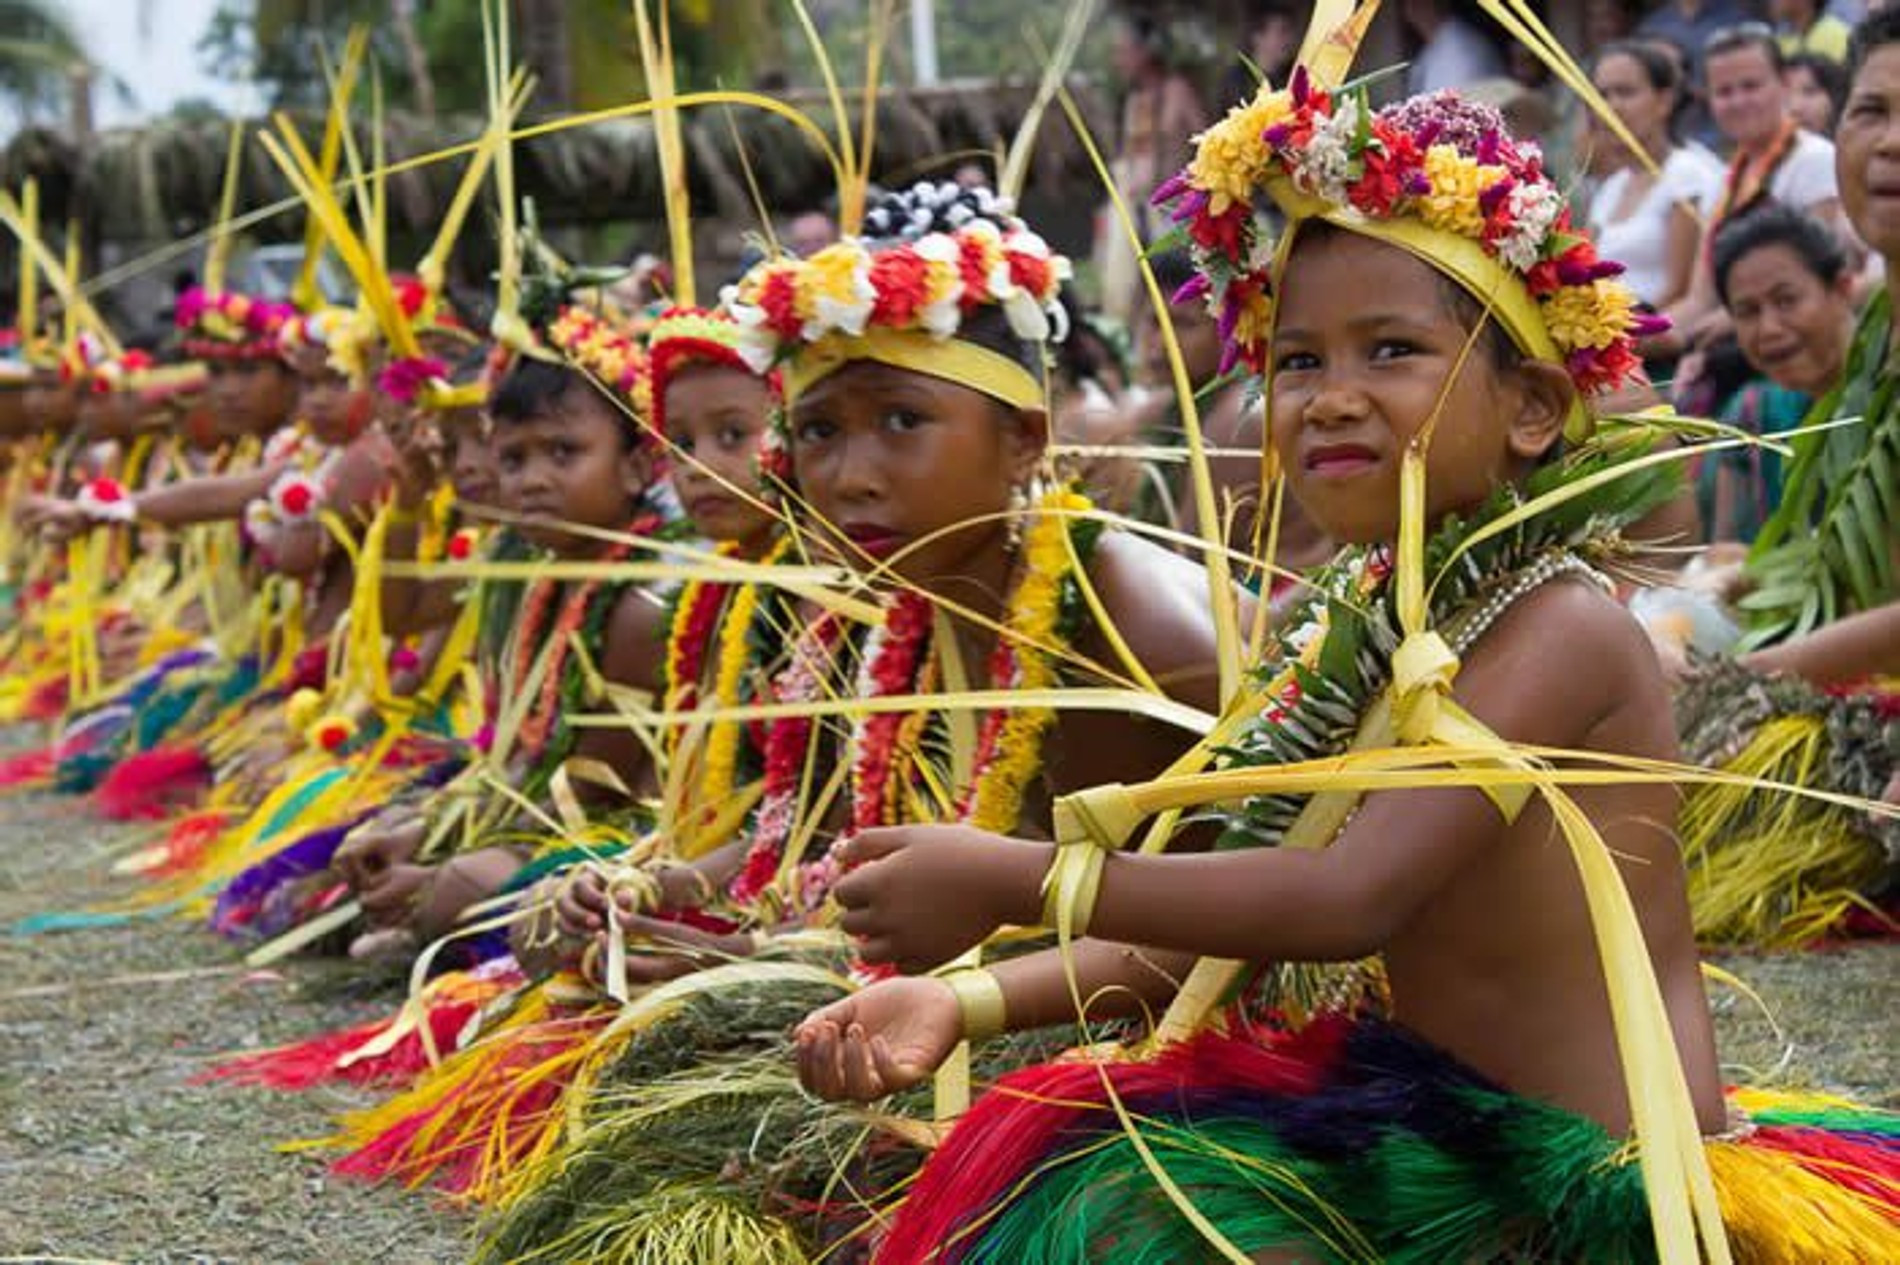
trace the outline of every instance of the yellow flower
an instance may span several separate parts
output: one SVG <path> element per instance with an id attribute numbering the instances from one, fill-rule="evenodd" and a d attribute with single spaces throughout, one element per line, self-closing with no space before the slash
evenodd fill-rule
<path id="1" fill-rule="evenodd" d="M 1600 279 L 1587 285 L 1562 287 L 1542 303 L 1542 311 L 1551 336 L 1558 346 L 1566 350 L 1607 348 L 1626 332 L 1631 319 L 1632 297 L 1626 286 L 1609 279 Z"/>
<path id="2" fill-rule="evenodd" d="M 1433 145 L 1426 154 L 1424 167 L 1431 189 L 1421 201 L 1421 217 L 1432 227 L 1474 238 L 1482 236 L 1485 220 L 1478 201 L 1481 192 L 1506 174 L 1501 168 L 1482 165 L 1462 155 L 1452 145 Z"/>
<path id="3" fill-rule="evenodd" d="M 1225 118 L 1198 136 L 1196 152 L 1189 166 L 1190 184 L 1210 195 L 1209 213 L 1218 216 L 1233 204 L 1250 202 L 1271 153 L 1261 134 L 1292 113 L 1288 93 L 1264 90 L 1249 103 L 1232 108 Z"/>
<path id="4" fill-rule="evenodd" d="M 1233 333 L 1233 341 L 1240 346 L 1249 348 L 1263 346 L 1270 340 L 1273 322 L 1273 304 L 1269 295 L 1261 291 L 1255 291 L 1248 296 L 1238 312 Z"/>
<path id="5" fill-rule="evenodd" d="M 819 321 L 825 326 L 861 335 L 876 296 L 869 280 L 869 256 L 862 246 L 854 242 L 838 242 L 823 248 L 806 261 L 799 277 L 797 313 L 806 322 Z"/>
<path id="6" fill-rule="evenodd" d="M 1002 621 L 1016 658 L 1016 680 L 991 684 L 1018 690 L 1043 690 L 1058 683 L 1055 650 L 1062 592 L 1070 571 L 1070 514 L 1090 510 L 1092 502 L 1076 493 L 1060 488 L 1044 497 L 1023 536 L 1024 571 Z M 1047 708 L 1016 708 L 1007 713 L 996 741 L 994 759 L 978 776 L 968 821 L 977 828 L 1001 832 L 1016 828 L 1025 790 L 1041 763 L 1043 735 L 1056 716 Z"/>

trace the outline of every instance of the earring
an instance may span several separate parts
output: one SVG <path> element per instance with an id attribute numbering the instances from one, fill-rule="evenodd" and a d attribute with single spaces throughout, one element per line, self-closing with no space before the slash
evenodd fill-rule
<path id="1" fill-rule="evenodd" d="M 1008 548 L 1013 552 L 1020 550 L 1026 525 L 1026 520 L 1031 510 L 1031 501 L 1027 490 L 1022 484 L 1012 486 L 1009 502 L 1009 515 L 1007 531 Z"/>

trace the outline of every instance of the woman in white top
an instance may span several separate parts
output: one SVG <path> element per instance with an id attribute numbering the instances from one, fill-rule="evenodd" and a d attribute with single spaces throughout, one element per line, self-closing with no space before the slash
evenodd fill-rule
<path id="1" fill-rule="evenodd" d="M 1858 246 L 1841 212 L 1832 142 L 1799 128 L 1789 107 L 1781 50 L 1768 27 L 1747 24 L 1712 36 L 1702 55 L 1711 109 L 1720 130 L 1735 145 L 1720 197 L 1705 222 L 1695 278 L 1688 295 L 1668 312 L 1675 326 L 1671 336 L 1691 347 L 1704 348 L 1733 330 L 1716 294 L 1708 247 L 1723 221 L 1770 200 L 1808 214 L 1835 229 L 1860 262 Z"/>
<path id="2" fill-rule="evenodd" d="M 1690 288 L 1703 221 L 1721 195 L 1724 166 L 1701 146 L 1679 144 L 1672 126 L 1682 100 L 1679 66 L 1652 44 L 1632 41 L 1607 44 L 1596 58 L 1592 77 L 1596 88 L 1658 167 L 1654 172 L 1605 128 L 1593 129 L 1600 163 L 1614 167 L 1591 200 L 1587 217 L 1604 256 L 1626 264 L 1624 279 L 1639 298 L 1659 311 L 1683 298 Z"/>

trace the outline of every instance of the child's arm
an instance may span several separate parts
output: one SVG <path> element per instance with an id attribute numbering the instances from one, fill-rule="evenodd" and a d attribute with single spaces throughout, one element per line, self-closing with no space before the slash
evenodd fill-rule
<path id="1" fill-rule="evenodd" d="M 1143 856 L 1119 853 L 1107 857 L 1089 933 L 1102 939 L 1242 960 L 1345 960 L 1380 952 L 1455 875 L 1497 842 L 1503 825 L 1495 807 L 1476 789 L 1384 791 L 1366 797 L 1349 827 L 1325 850 L 1255 849 L 1195 855 Z M 1051 846 L 1008 840 L 959 827 L 868 830 L 843 846 L 842 861 L 857 868 L 834 889 L 846 911 L 842 929 L 861 938 L 864 958 L 917 972 L 950 960 L 1000 926 L 1041 922 L 1041 885 L 1054 853 Z M 1457 697 L 1471 714 L 1507 740 L 1541 746 L 1578 747 L 1606 714 L 1638 688 L 1662 689 L 1652 650 L 1634 622 L 1606 596 L 1575 584 L 1559 582 L 1527 597 L 1501 619 L 1459 676 Z"/>
<path id="2" fill-rule="evenodd" d="M 426 418 L 411 417 L 396 426 L 392 439 L 394 454 L 389 470 L 392 503 L 396 513 L 389 524 L 385 541 L 385 557 L 406 562 L 419 560 L 422 516 L 427 512 L 429 498 L 441 481 L 442 436 L 439 425 Z M 380 587 L 384 628 L 393 635 L 403 636 L 447 626 L 455 618 L 461 583 L 385 574 Z"/>
<path id="3" fill-rule="evenodd" d="M 178 526 L 239 518 L 251 501 L 265 495 L 285 466 L 278 464 L 245 473 L 186 480 L 140 493 L 133 499 L 140 521 L 166 526 Z"/>
<path id="4" fill-rule="evenodd" d="M 795 1032 L 800 1079 L 811 1092 L 832 1100 L 870 1101 L 924 1082 L 963 1038 L 961 1004 L 946 981 L 935 977 L 902 977 L 880 981 L 810 1015 Z M 1089 1020 L 1160 1015 L 1193 962 L 1191 956 L 1148 951 L 1085 939 L 1071 947 L 1077 987 L 1074 995 L 1055 955 L 1041 954 L 1006 961 L 989 968 L 1005 995 L 1007 1029 L 1021 1031 L 1075 1021 L 1075 994 L 1087 1001 Z"/>
<path id="5" fill-rule="evenodd" d="M 1883 675 L 1900 675 L 1900 600 L 1835 621 L 1809 634 L 1747 656 L 1744 662 L 1757 671 L 1791 673 L 1823 687 Z"/>
<path id="6" fill-rule="evenodd" d="M 599 653 L 599 670 L 608 682 L 657 695 L 662 686 L 667 628 L 666 612 L 661 602 L 647 589 L 637 585 L 626 588 L 608 619 Z M 586 729 L 576 744 L 575 755 L 602 762 L 614 770 L 636 795 L 650 789 L 652 770 L 648 750 L 637 734 L 622 726 Z"/>

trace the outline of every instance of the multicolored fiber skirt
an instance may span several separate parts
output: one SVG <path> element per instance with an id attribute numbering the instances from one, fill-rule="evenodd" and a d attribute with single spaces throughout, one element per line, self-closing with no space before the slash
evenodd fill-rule
<path id="1" fill-rule="evenodd" d="M 1221 1259 L 1159 1184 L 1149 1164 L 1159 1165 L 1198 1212 L 1240 1250 L 1306 1261 L 1649 1261 L 1657 1256 L 1634 1150 L 1587 1118 L 1510 1093 L 1393 1023 L 1332 1016 L 1292 1035 L 1261 1040 L 1210 1032 L 1143 1063 L 1052 1063 L 1005 1077 L 967 1114 L 922 1170 L 876 1258 L 882 1262 L 1114 1262 L 1137 1265 Z M 1730 1137 L 1709 1140 L 1707 1152 L 1737 1262 L 1900 1261 L 1900 1117 L 1831 1099 L 1740 1091 L 1730 1098 L 1747 1124 Z M 1107 1082 L 1141 1138 L 1136 1145 L 1104 1087 Z"/>

